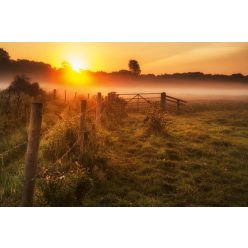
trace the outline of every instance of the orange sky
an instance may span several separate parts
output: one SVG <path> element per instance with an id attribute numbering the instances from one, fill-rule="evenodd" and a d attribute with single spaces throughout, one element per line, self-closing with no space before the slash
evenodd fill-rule
<path id="1" fill-rule="evenodd" d="M 66 60 L 72 63 L 75 67 L 79 67 L 83 69 L 89 69 L 95 71 L 100 70 L 109 72 L 124 69 L 128 69 L 128 63 L 129 59 L 135 59 L 139 61 L 141 67 L 142 73 L 155 73 L 153 74 L 195 71 L 201 71 L 205 73 L 221 73 L 226 74 L 239 73 L 248 74 L 248 43 L 188 43 L 184 42 L 180 43 L 156 43 L 144 42 L 102 43 L 98 42 L 86 43 L 67 43 L 63 42 L 59 43 L 52 42 L 34 43 L 0 43 L 0 47 L 8 51 L 12 59 L 27 59 L 46 62 L 51 64 L 56 67 L 60 67 L 62 61 Z"/>

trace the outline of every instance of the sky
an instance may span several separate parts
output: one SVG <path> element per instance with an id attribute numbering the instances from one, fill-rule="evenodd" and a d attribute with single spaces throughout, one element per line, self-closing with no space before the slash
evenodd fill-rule
<path id="1" fill-rule="evenodd" d="M 0 42 L 0 47 L 6 50 L 12 59 L 26 59 L 45 62 L 50 64 L 54 67 L 60 67 L 62 62 L 66 61 L 70 62 L 75 69 L 81 68 L 96 71 L 104 71 L 109 72 L 124 69 L 128 69 L 128 61 L 131 59 L 136 59 L 140 65 L 143 74 L 151 73 L 155 74 L 200 71 L 204 73 L 208 73 L 217 74 L 217 73 L 226 74 L 241 73 L 248 76 L 248 43 L 233 43 L 229 42 L 225 43 L 183 42 L 173 42 L 169 43 L 153 42 L 90 42 L 92 43 L 84 42 L 79 43 L 75 42 L 67 43 L 69 42 L 43 42 L 41 43 L 37 42 L 33 43 L 23 42 L 10 42 L 6 43 Z"/>

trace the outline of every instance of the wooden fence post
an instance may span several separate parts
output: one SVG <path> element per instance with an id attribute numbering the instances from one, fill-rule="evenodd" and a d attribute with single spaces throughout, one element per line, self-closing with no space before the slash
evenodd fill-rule
<path id="1" fill-rule="evenodd" d="M 166 93 L 164 92 L 162 92 L 160 98 L 161 111 L 164 112 L 166 111 Z"/>
<path id="2" fill-rule="evenodd" d="M 74 97 L 74 102 L 76 100 L 77 96 L 77 92 L 75 92 Z"/>
<path id="3" fill-rule="evenodd" d="M 67 99 L 66 93 L 66 89 L 64 92 L 64 99 L 66 103 L 66 97 Z"/>
<path id="4" fill-rule="evenodd" d="M 115 102 L 117 97 L 117 96 L 116 92 L 109 92 L 108 95 L 108 102 L 111 103 Z"/>
<path id="5" fill-rule="evenodd" d="M 40 136 L 42 117 L 42 103 L 32 103 L 31 105 L 31 109 L 29 127 L 28 141 L 27 148 L 26 157 L 25 168 L 24 177 L 25 175 L 24 184 L 21 206 L 33 206 L 33 199 L 35 183 L 37 165 L 38 155 L 38 151 Z"/>
<path id="6" fill-rule="evenodd" d="M 53 100 L 56 100 L 56 93 L 57 93 L 55 88 L 53 91 Z"/>
<path id="7" fill-rule="evenodd" d="M 111 101 L 111 92 L 109 92 L 107 96 L 107 103 L 110 103 Z"/>
<path id="8" fill-rule="evenodd" d="M 99 128 L 100 126 L 101 115 L 102 101 L 102 97 L 100 92 L 97 93 L 96 104 L 96 121 L 95 125 L 96 123 L 96 128 Z"/>
<path id="9" fill-rule="evenodd" d="M 117 96 L 116 92 L 113 92 L 113 101 L 115 102 L 117 100 Z"/>
<path id="10" fill-rule="evenodd" d="M 81 100 L 81 107 L 80 120 L 79 131 L 79 135 L 78 140 L 80 148 L 80 153 L 81 159 L 84 152 L 84 133 L 85 123 L 86 111 L 86 107 L 87 101 L 85 100 Z"/>

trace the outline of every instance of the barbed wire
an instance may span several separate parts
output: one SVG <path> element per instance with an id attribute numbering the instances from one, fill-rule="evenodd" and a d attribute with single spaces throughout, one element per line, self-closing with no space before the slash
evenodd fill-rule
<path id="1" fill-rule="evenodd" d="M 27 145 L 28 141 L 24 141 L 24 142 L 17 144 L 13 147 L 0 153 L 1 163 L 3 166 L 4 162 L 4 157 L 8 155 L 8 153 L 9 153 L 15 150 L 24 145 Z M 71 151 L 76 145 L 78 142 L 78 138 L 69 149 L 58 159 L 50 166 L 53 166 L 63 159 L 66 155 L 68 155 Z M 52 127 L 49 127 L 44 130 L 41 130 L 41 137 L 43 137 L 47 135 L 52 129 Z M 86 112 L 86 113 L 95 112 L 96 108 L 95 106 L 92 107 L 87 109 Z M 77 118 L 81 116 L 81 113 L 74 115 L 73 118 Z M 65 120 L 63 115 L 65 112 L 63 113 L 63 112 L 58 116 L 61 118 L 64 120 Z"/>
<path id="2" fill-rule="evenodd" d="M 4 157 L 8 155 L 11 152 L 15 150 L 24 145 L 27 145 L 28 141 L 27 140 L 21 143 L 19 143 L 15 145 L 9 149 L 4 151 L 1 154 L 0 152 L 1 162 L 2 166 L 4 163 Z M 52 127 L 50 127 L 44 130 L 41 130 L 41 135 L 39 136 L 43 137 L 47 135 L 51 130 Z"/>
<path id="3" fill-rule="evenodd" d="M 47 175 L 48 172 L 49 174 L 49 169 L 52 169 L 54 174 L 54 170 L 56 167 L 54 169 L 54 167 L 57 163 L 61 163 L 64 158 L 69 154 L 78 143 L 78 138 L 69 149 L 59 158 L 53 163 L 49 165 L 49 168 L 45 170 L 44 171 L 37 174 L 37 178 L 39 178 L 43 177 Z"/>
<path id="4" fill-rule="evenodd" d="M 17 149 L 22 146 L 27 144 L 27 141 L 20 143 L 9 149 L 1 153 L 0 152 L 1 162 L 2 167 L 4 164 L 4 157 L 6 156 L 11 152 Z"/>
<path id="5" fill-rule="evenodd" d="M 69 149 L 58 159 L 50 166 L 53 166 L 57 164 L 57 163 L 62 161 L 72 150 L 76 145 L 78 142 L 78 138 Z"/>
<path id="6" fill-rule="evenodd" d="M 0 152 L 0 156 L 2 156 L 6 155 L 10 152 L 14 150 L 23 145 L 27 144 L 27 141 L 17 144 L 13 147 L 1 153 Z"/>
<path id="7" fill-rule="evenodd" d="M 9 148 L 11 149 L 6 150 L 1 153 L 0 152 L 0 157 L 7 155 L 8 153 L 12 151 L 17 149 L 18 148 L 23 145 L 26 145 L 28 141 L 27 140 L 25 141 L 14 145 L 14 147 Z M 41 130 L 41 135 L 42 137 L 46 135 L 51 131 L 52 127 L 48 127 L 50 128 L 46 128 L 45 130 Z"/>

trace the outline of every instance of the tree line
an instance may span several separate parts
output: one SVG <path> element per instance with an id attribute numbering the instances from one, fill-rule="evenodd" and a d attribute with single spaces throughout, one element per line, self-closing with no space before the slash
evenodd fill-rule
<path id="1" fill-rule="evenodd" d="M 218 74 L 205 74 L 201 72 L 194 72 L 178 73 L 168 74 L 166 73 L 158 75 L 152 74 L 141 74 L 141 69 L 139 64 L 137 60 L 131 59 L 128 63 L 128 71 L 127 69 L 112 72 L 108 72 L 98 71 L 96 72 L 83 70 L 79 73 L 85 73 L 89 74 L 92 78 L 96 79 L 107 79 L 111 78 L 116 79 L 121 78 L 127 80 L 143 80 L 162 81 L 185 80 L 226 81 L 244 82 L 247 83 L 248 81 L 248 75 L 244 75 L 240 73 L 230 75 Z M 41 62 L 33 61 L 22 59 L 15 60 L 11 59 L 7 51 L 6 51 L 0 47 L 0 76 L 10 75 L 12 76 L 24 74 L 35 78 L 40 76 L 44 79 L 51 81 L 55 81 L 62 78 L 65 71 L 68 67 L 68 63 L 63 63 L 61 68 L 54 68 L 49 64 Z"/>

